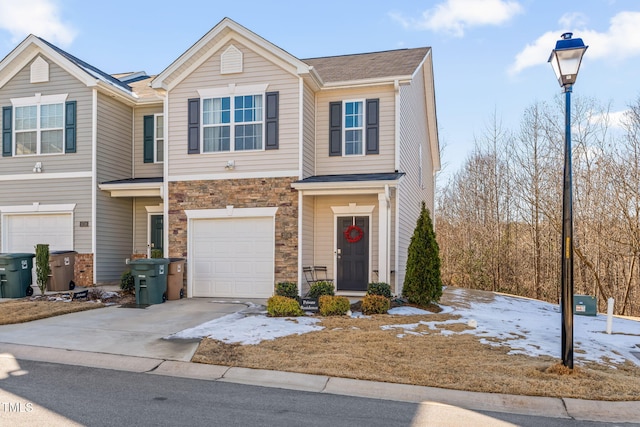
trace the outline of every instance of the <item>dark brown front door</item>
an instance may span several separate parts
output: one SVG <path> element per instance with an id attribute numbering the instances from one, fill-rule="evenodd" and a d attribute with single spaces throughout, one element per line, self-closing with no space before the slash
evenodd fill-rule
<path id="1" fill-rule="evenodd" d="M 369 217 L 337 217 L 337 291 L 366 291 L 368 283 L 369 257 Z"/>

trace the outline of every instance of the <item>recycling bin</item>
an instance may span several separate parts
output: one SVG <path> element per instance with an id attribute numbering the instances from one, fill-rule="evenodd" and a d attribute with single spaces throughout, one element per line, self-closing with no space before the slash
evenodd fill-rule
<path id="1" fill-rule="evenodd" d="M 75 288 L 74 275 L 75 257 L 78 252 L 72 251 L 64 251 L 51 251 L 49 260 L 51 275 L 47 288 L 50 291 L 67 291 Z"/>
<path id="2" fill-rule="evenodd" d="M 130 262 L 131 272 L 134 278 L 136 299 L 136 304 L 141 305 L 146 305 L 163 303 L 167 297 L 167 274 L 169 259 L 164 258 L 136 259 Z"/>
<path id="3" fill-rule="evenodd" d="M 597 301 L 595 296 L 581 295 L 573 295 L 574 313 L 575 315 L 596 316 L 597 314 Z"/>
<path id="4" fill-rule="evenodd" d="M 183 258 L 170 258 L 169 261 L 167 283 L 167 300 L 177 300 L 182 298 L 184 294 L 183 287 L 183 283 L 185 259 Z"/>
<path id="5" fill-rule="evenodd" d="M 0 298 L 22 298 L 33 294 L 32 283 L 32 279 L 33 259 L 36 255 L 32 253 L 2 253 L 0 256 Z"/>

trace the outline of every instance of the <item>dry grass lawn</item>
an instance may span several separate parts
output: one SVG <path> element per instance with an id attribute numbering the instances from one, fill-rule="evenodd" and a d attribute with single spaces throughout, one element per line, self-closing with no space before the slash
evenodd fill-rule
<path id="1" fill-rule="evenodd" d="M 49 301 L 32 301 L 28 299 L 18 299 L 20 300 L 9 301 L 0 303 L 0 325 L 22 323 L 45 318 L 103 307 L 102 303 L 73 301 L 69 302 Z"/>
<path id="2" fill-rule="evenodd" d="M 593 363 L 570 371 L 550 357 L 530 357 L 522 355 L 508 355 L 509 348 L 481 344 L 476 336 L 455 334 L 447 336 L 423 326 L 415 332 L 429 332 L 425 335 L 406 335 L 402 338 L 397 338 L 398 330 L 381 330 L 381 325 L 417 323 L 421 320 L 427 321 L 457 319 L 456 315 L 432 314 L 427 316 L 403 316 L 379 315 L 368 318 L 328 317 L 321 320 L 323 330 L 300 335 L 294 335 L 254 345 L 225 344 L 211 339 L 204 339 L 193 358 L 193 362 L 314 374 L 368 380 L 484 392 L 557 397 L 567 397 L 595 400 L 640 400 L 640 367 L 630 362 L 608 367 Z M 442 325 L 442 329 L 461 331 L 467 327 L 464 323 L 449 325 Z"/>

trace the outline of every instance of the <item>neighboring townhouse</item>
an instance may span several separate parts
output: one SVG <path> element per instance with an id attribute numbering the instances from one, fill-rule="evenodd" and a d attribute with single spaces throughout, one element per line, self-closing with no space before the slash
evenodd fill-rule
<path id="1" fill-rule="evenodd" d="M 185 284 L 188 297 L 270 297 L 275 282 L 296 281 L 303 295 L 308 289 L 303 268 L 323 265 L 341 293 L 361 295 L 370 281 L 388 281 L 396 294 L 401 293 L 409 243 L 423 200 L 433 212 L 435 175 L 440 166 L 431 53 L 430 47 L 300 60 L 226 17 L 154 79 L 141 72 L 107 76 L 31 35 L 0 64 L 0 100 L 16 114 L 15 98 L 70 93 L 69 101 L 81 98 L 66 87 L 78 86 L 86 98 L 76 104 L 76 148 L 87 157 L 78 160 L 70 149 L 56 155 L 39 152 L 27 155 L 17 150 L 16 141 L 24 138 L 13 128 L 4 132 L 11 141 L 11 154 L 0 159 L 2 237 L 0 251 L 17 251 L 12 235 L 15 217 L 55 215 L 56 206 L 41 210 L 43 205 L 65 205 L 65 214 L 71 213 L 71 240 L 59 245 L 74 249 L 95 262 L 94 282 L 113 280 L 124 271 L 126 258 L 150 255 L 152 249 L 161 249 L 165 256 L 187 258 Z M 48 82 L 28 82 L 39 57 L 62 75 Z M 30 171 L 39 160 L 43 164 L 42 173 Z M 64 172 L 52 169 L 54 164 L 69 169 Z M 45 181 L 47 188 L 37 192 Z"/>

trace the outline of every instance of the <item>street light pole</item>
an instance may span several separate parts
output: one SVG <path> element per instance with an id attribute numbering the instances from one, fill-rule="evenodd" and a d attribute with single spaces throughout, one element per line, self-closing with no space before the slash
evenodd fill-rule
<path id="1" fill-rule="evenodd" d="M 564 33 L 561 40 L 557 41 L 556 46 L 549 59 L 559 83 L 563 87 L 565 95 L 565 142 L 563 188 L 563 206 L 561 260 L 561 315 L 562 319 L 561 332 L 561 352 L 563 365 L 573 370 L 573 245 L 572 173 L 571 124 L 571 92 L 578 73 L 582 58 L 587 48 L 581 39 L 572 39 L 572 33 Z"/>
<path id="2" fill-rule="evenodd" d="M 562 318 L 561 339 L 562 345 L 561 350 L 563 365 L 573 370 L 573 295 L 574 291 L 573 270 L 573 220 L 572 197 L 572 159 L 571 136 L 571 99 L 572 85 L 564 86 L 565 96 L 565 142 L 563 187 L 562 245 L 561 284 L 561 314 Z"/>

